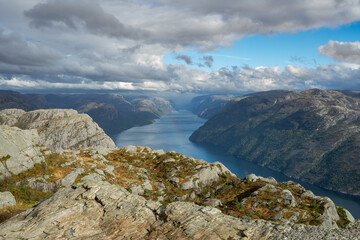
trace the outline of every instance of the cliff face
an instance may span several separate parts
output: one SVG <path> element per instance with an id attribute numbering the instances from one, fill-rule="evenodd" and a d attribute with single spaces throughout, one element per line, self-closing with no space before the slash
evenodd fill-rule
<path id="1" fill-rule="evenodd" d="M 2 124 L 10 126 L 15 126 L 22 129 L 36 129 L 38 134 L 37 140 L 31 144 L 34 145 L 42 145 L 52 151 L 60 151 L 66 149 L 75 149 L 96 146 L 102 146 L 112 148 L 116 147 L 114 143 L 94 121 L 86 114 L 79 114 L 74 110 L 59 109 L 43 110 L 38 110 L 27 112 L 15 109 L 0 110 L 0 116 L 2 120 Z"/>
<path id="2" fill-rule="evenodd" d="M 193 133 L 189 139 L 196 142 L 209 143 L 225 148 L 230 154 L 282 172 L 290 176 L 314 183 L 329 189 L 360 196 L 360 166 L 359 162 L 360 148 L 360 103 L 359 98 L 348 97 L 337 91 L 324 91 L 315 89 L 299 93 L 287 91 L 275 91 L 253 94 L 229 104 L 226 109 L 212 118 L 202 127 Z"/>

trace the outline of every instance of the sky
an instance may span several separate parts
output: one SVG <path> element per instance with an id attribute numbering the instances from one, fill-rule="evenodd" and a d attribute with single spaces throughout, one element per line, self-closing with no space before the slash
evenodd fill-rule
<path id="1" fill-rule="evenodd" d="M 0 0 L 0 89 L 8 89 L 21 91 L 90 91 L 94 90 L 109 91 L 135 91 L 170 92 L 184 94 L 232 93 L 284 89 L 300 91 L 311 88 L 360 90 L 360 0 L 259 0 L 255 1 L 239 0 L 48 0 Z"/>

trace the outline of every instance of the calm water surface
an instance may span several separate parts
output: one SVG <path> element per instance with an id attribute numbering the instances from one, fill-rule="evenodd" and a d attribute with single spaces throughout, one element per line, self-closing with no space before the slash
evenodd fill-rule
<path id="1" fill-rule="evenodd" d="M 177 112 L 167 115 L 159 119 L 153 124 L 140 127 L 134 127 L 119 134 L 116 138 L 116 146 L 123 147 L 130 145 L 143 146 L 147 146 L 153 149 L 162 149 L 165 151 L 169 151 L 173 150 L 179 153 L 199 159 L 203 159 L 210 162 L 220 161 L 234 173 L 240 177 L 244 177 L 244 171 L 265 177 L 273 176 L 278 181 L 285 181 L 292 180 L 298 182 L 307 189 L 311 190 L 317 195 L 330 197 L 336 204 L 344 207 L 350 211 L 355 218 L 360 218 L 360 200 L 350 196 L 323 189 L 307 183 L 302 182 L 298 180 L 290 178 L 282 174 L 246 161 L 232 157 L 223 152 L 212 147 L 206 147 L 190 142 L 188 138 L 192 133 L 207 121 L 200 118 L 185 109 Z"/>

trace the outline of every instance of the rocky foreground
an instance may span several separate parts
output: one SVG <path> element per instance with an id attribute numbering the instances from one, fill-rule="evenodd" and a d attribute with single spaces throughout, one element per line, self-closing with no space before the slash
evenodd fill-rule
<path id="1" fill-rule="evenodd" d="M 349 212 L 335 205 L 329 198 L 316 196 L 295 182 L 278 183 L 275 179 L 258 177 L 252 174 L 241 180 L 220 163 L 212 164 L 173 152 L 166 153 L 148 148 L 131 146 L 121 149 L 93 148 L 94 149 L 66 151 L 44 155 L 45 161 L 22 173 L 8 177 L 2 184 L 0 191 L 15 194 L 16 204 L 2 209 L 2 217 L 10 217 L 12 212 L 18 213 L 19 207 L 31 203 L 30 195 L 42 196 L 47 199 L 26 210 L 0 224 L 0 238 L 7 239 L 193 239 L 286 239 L 356 239 L 360 234 L 360 222 L 354 220 Z"/>
<path id="2" fill-rule="evenodd" d="M 297 183 L 291 181 L 279 183 L 273 178 L 265 178 L 250 174 L 246 178 L 240 179 L 219 162 L 211 163 L 176 153 L 142 147 L 131 146 L 118 150 L 114 144 L 87 115 L 80 115 L 71 110 L 44 110 L 29 112 L 14 110 L 0 111 L 4 125 L 0 127 L 0 239 L 211 239 L 360 239 L 360 222 L 355 220 L 347 210 L 334 204 L 329 198 L 316 196 Z"/>

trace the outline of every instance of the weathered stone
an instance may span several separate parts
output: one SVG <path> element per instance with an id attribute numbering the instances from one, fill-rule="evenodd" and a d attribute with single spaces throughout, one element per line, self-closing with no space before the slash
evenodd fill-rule
<path id="1" fill-rule="evenodd" d="M 222 206 L 222 204 L 220 200 L 211 198 L 210 199 L 206 199 L 204 202 L 205 207 L 206 206 L 210 206 L 213 207 Z"/>
<path id="2" fill-rule="evenodd" d="M 245 218 L 237 218 L 222 214 L 220 210 L 209 206 L 203 207 L 187 202 L 172 202 L 165 207 L 158 203 L 130 193 L 121 187 L 104 182 L 88 181 L 61 189 L 51 197 L 41 202 L 35 207 L 12 218 L 0 224 L 0 239 L 61 239 L 67 237 L 78 239 L 190 239 L 341 239 L 359 239 L 360 233 L 360 222 L 356 222 L 344 229 L 331 229 L 324 227 L 307 226 L 295 224 L 273 223 L 263 220 L 253 220 Z"/>
<path id="3" fill-rule="evenodd" d="M 0 192 L 0 209 L 5 207 L 7 206 L 11 206 L 16 205 L 16 201 L 14 196 L 10 193 L 12 192 L 5 191 L 7 192 Z"/>
<path id="4" fill-rule="evenodd" d="M 287 189 L 286 189 L 281 192 L 281 196 L 280 196 L 283 200 L 285 205 L 289 205 L 291 207 L 296 207 L 297 205 L 296 199 L 295 198 L 291 192 Z"/>
<path id="5" fill-rule="evenodd" d="M 5 126 L 0 125 L 0 158 L 4 159 L 0 167 L 0 172 L 3 173 L 0 177 L 0 179 L 4 179 L 6 175 L 9 176 L 8 171 L 14 174 L 18 174 L 31 168 L 37 163 L 44 161 L 44 159 L 41 155 L 39 146 L 40 140 L 39 136 L 36 130 L 22 130 L 18 128 Z"/>
<path id="6" fill-rule="evenodd" d="M 47 110 L 37 110 L 23 113 L 21 116 L 17 115 L 11 116 L 11 114 L 7 114 L 7 117 L 17 119 L 16 123 L 11 124 L 10 126 L 17 125 L 21 125 L 22 128 L 27 129 L 36 129 L 39 134 L 40 145 L 44 145 L 50 150 L 59 152 L 66 149 L 73 149 L 86 148 L 96 146 L 101 146 L 109 148 L 114 148 L 116 147 L 114 143 L 94 121 L 86 114 L 78 114 L 77 111 L 69 109 L 49 109 Z M 0 113 L 9 113 L 9 110 L 2 110 Z"/>
<path id="7" fill-rule="evenodd" d="M 326 197 L 325 196 L 323 201 L 325 202 L 324 207 L 324 213 L 318 217 L 318 219 L 323 221 L 322 224 L 322 225 L 326 227 L 330 227 L 337 228 L 337 223 L 336 223 L 339 219 L 339 218 L 336 207 L 332 200 L 330 198 Z"/>
<path id="8" fill-rule="evenodd" d="M 300 197 L 303 199 L 306 198 L 314 198 L 315 196 L 312 191 L 308 190 L 307 190 L 303 193 L 302 193 Z"/>

